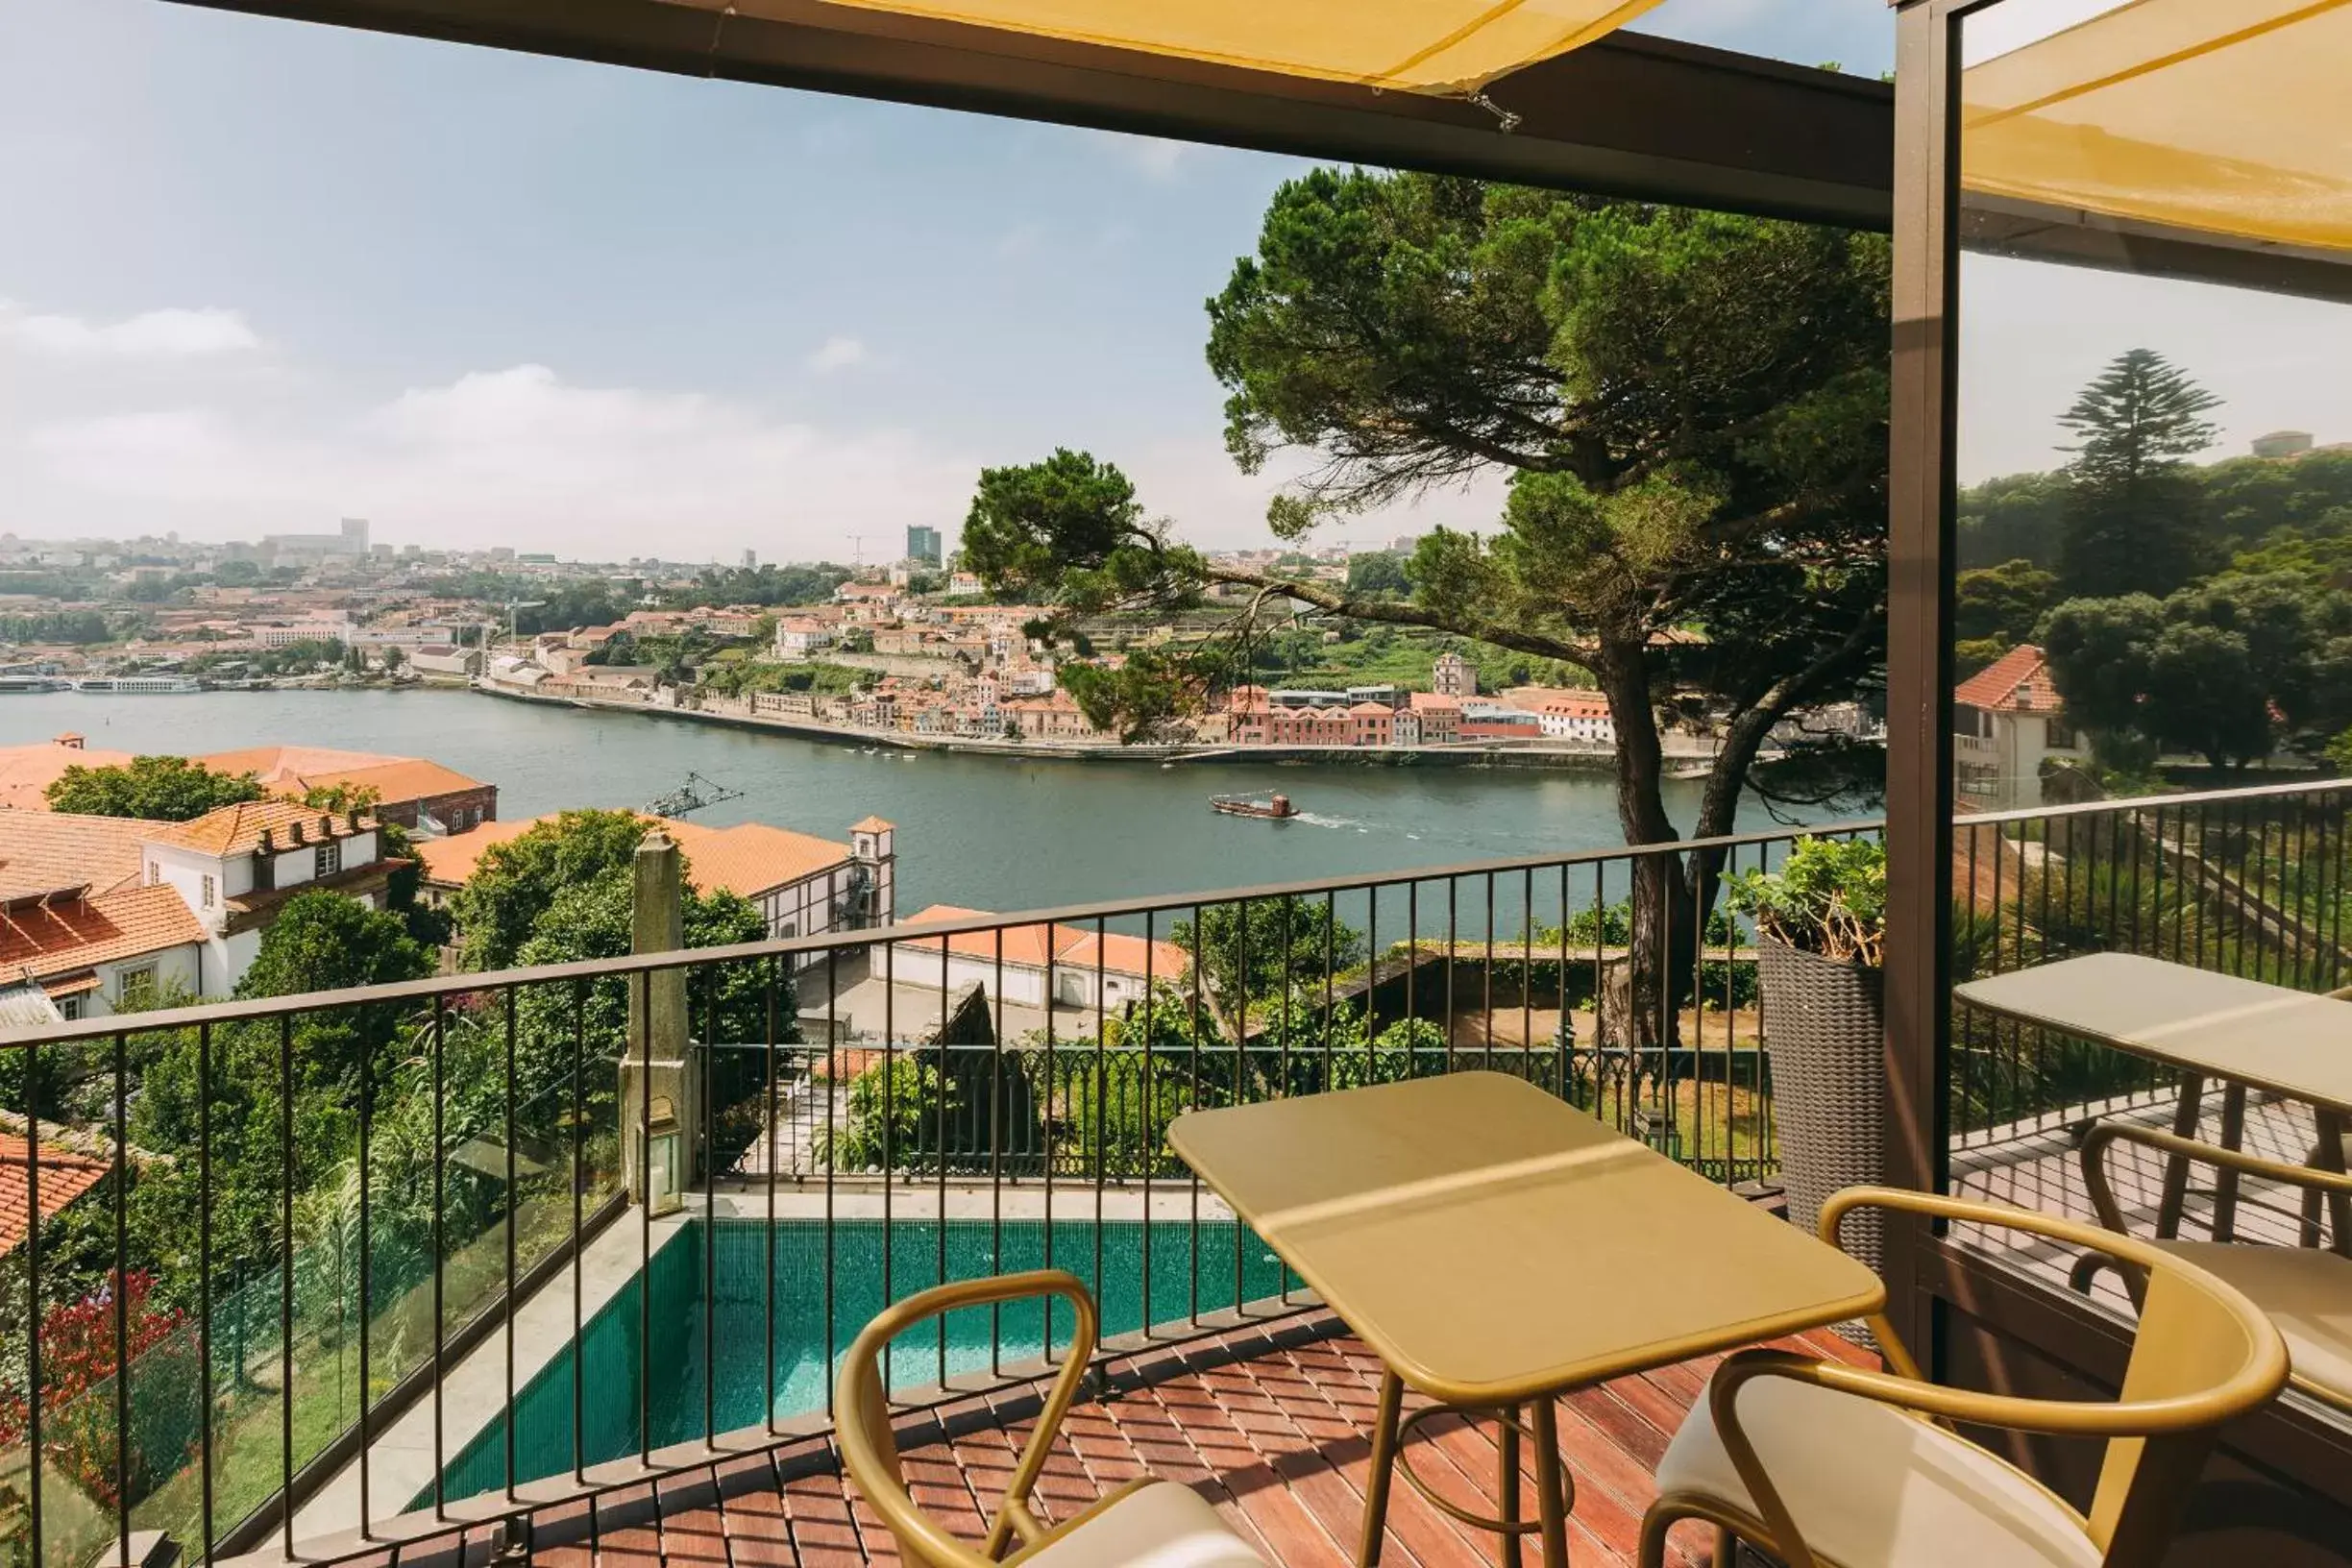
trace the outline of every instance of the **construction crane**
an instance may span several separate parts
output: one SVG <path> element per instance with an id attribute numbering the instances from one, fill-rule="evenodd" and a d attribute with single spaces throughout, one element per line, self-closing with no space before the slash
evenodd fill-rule
<path id="1" fill-rule="evenodd" d="M 708 806 L 742 797 L 744 793 L 724 786 L 690 771 L 678 789 L 648 802 L 644 809 L 649 815 L 668 818 L 679 818 Z"/>

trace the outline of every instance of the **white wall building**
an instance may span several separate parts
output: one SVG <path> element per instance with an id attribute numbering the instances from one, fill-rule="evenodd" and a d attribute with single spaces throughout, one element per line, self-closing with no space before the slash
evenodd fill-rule
<path id="1" fill-rule="evenodd" d="M 946 993 L 953 995 L 971 983 L 1010 1003 L 1043 1008 L 1050 993 L 1053 1006 L 1110 1012 L 1145 997 L 1148 986 L 1176 985 L 1189 972 L 1189 953 L 1178 943 L 1115 933 L 1103 934 L 1076 926 L 1031 924 L 1002 931 L 1000 982 L 999 933 L 986 932 L 894 943 L 891 972 L 899 985 L 938 986 L 943 973 L 943 943 Z M 987 912 L 936 904 L 910 918 L 909 923 L 993 918 Z"/>
<path id="2" fill-rule="evenodd" d="M 1988 668 L 1961 683 L 1954 691 L 1955 788 L 1961 802 L 1985 810 L 2025 809 L 2042 805 L 2045 764 L 2085 760 L 2089 750 L 2067 719 L 2041 648 L 2021 644 Z"/>

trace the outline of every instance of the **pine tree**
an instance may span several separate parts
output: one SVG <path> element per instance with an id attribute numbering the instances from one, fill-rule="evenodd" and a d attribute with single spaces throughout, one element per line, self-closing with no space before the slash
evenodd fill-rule
<path id="1" fill-rule="evenodd" d="M 2217 551 L 2205 535 L 2201 489 L 2186 469 L 2186 459 L 2214 445 L 2218 428 L 2200 417 L 2221 402 L 2152 350 L 2134 349 L 2117 357 L 2079 396 L 2058 422 L 2078 435 L 2079 444 L 2059 449 L 2071 453 L 2059 564 L 2060 586 L 2067 595 L 2103 597 L 2142 592 L 2163 597 L 2217 564 Z"/>

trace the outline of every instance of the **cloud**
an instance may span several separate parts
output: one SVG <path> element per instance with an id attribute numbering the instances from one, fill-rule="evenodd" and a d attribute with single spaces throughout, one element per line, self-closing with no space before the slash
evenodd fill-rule
<path id="1" fill-rule="evenodd" d="M 1153 180 L 1164 181 L 1173 179 L 1183 164 L 1204 149 L 1195 144 L 1099 130 L 1088 130 L 1084 134 L 1096 144 L 1135 170 Z"/>
<path id="2" fill-rule="evenodd" d="M 810 370 L 824 374 L 867 363 L 870 355 L 862 340 L 850 336 L 835 335 L 828 338 L 808 355 L 804 362 Z"/>
<path id="3" fill-rule="evenodd" d="M 15 343 L 35 351 L 57 355 L 154 359 L 184 358 L 238 353 L 259 348 L 260 341 L 238 311 L 214 308 L 160 308 L 100 325 L 73 315 L 31 312 L 0 299 L 0 343 Z"/>
<path id="4" fill-rule="evenodd" d="M 26 443 L 44 481 L 84 515 L 103 509 L 146 527 L 175 527 L 213 538 L 308 528 L 337 515 L 369 515 L 389 541 L 468 550 L 497 543 L 593 559 L 649 555 L 694 559 L 752 546 L 783 558 L 844 554 L 849 533 L 885 534 L 908 523 L 951 520 L 967 502 L 978 462 L 902 430 L 828 429 L 701 393 L 576 385 L 544 365 L 524 364 L 410 390 L 345 419 L 312 422 L 297 408 L 230 412 L 205 406 L 159 409 L 53 423 L 30 431 Z"/>

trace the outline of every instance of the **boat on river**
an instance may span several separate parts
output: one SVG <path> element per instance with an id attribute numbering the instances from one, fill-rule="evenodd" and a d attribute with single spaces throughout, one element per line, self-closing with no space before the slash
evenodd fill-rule
<path id="1" fill-rule="evenodd" d="M 1276 793 L 1264 796 L 1213 796 L 1211 803 L 1213 810 L 1221 814 L 1271 820 L 1284 820 L 1298 816 L 1298 810 L 1286 795 Z"/>

